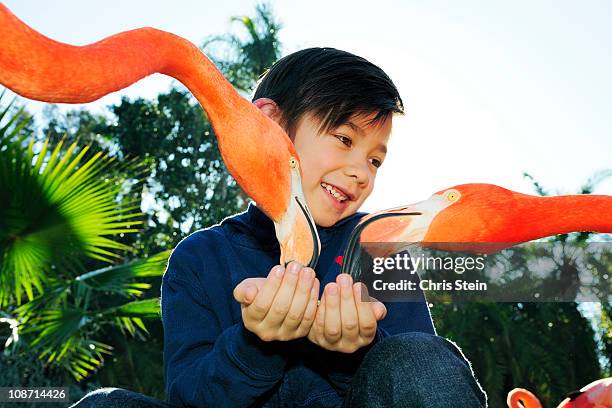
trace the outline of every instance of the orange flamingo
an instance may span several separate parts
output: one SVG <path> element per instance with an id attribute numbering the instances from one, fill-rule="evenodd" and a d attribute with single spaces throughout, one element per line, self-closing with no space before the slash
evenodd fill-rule
<path id="1" fill-rule="evenodd" d="M 281 127 L 261 113 L 255 106 L 240 96 L 209 59 L 192 43 L 176 35 L 152 28 L 142 28 L 117 34 L 87 46 L 73 46 L 55 41 L 44 36 L 22 22 L 0 3 L 0 83 L 23 97 L 46 102 L 73 103 L 87 103 L 124 88 L 153 73 L 161 73 L 177 79 L 189 89 L 207 113 L 217 136 L 219 148 L 228 170 L 242 188 L 275 223 L 276 233 L 281 249 L 281 264 L 293 260 L 315 267 L 320 250 L 320 243 L 314 221 L 309 211 L 302 191 L 300 162 L 292 142 Z"/>
<path id="2" fill-rule="evenodd" d="M 606 378 L 595 381 L 584 387 L 580 391 L 572 392 L 556 408 L 612 408 L 612 378 Z M 507 404 L 509 408 L 542 408 L 540 401 L 534 394 L 527 390 L 520 388 L 516 388 L 509 393 L 507 399 Z"/>
<path id="3" fill-rule="evenodd" d="M 612 196 L 600 195 L 574 195 L 543 197 L 527 195 L 489 184 L 464 184 L 437 192 L 423 202 L 372 213 L 362 219 L 353 232 L 343 258 L 343 270 L 358 278 L 359 272 L 356 248 L 360 243 L 388 243 L 384 245 L 365 248 L 374 256 L 385 256 L 397 252 L 411 243 L 418 243 L 446 250 L 458 250 L 483 253 L 491 253 L 516 244 L 552 235 L 581 231 L 612 233 Z"/>

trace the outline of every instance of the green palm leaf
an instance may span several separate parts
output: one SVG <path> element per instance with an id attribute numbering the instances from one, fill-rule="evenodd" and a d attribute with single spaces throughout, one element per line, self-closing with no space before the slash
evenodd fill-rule
<path id="1" fill-rule="evenodd" d="M 64 306 L 60 303 L 56 309 L 49 309 L 37 314 L 30 319 L 27 326 L 21 333 L 36 338 L 29 344 L 39 350 L 39 358 L 44 359 L 46 364 L 56 364 L 64 367 L 78 380 L 84 378 L 100 366 L 104 360 L 102 354 L 112 354 L 112 346 L 91 339 L 104 324 L 110 324 L 118 326 L 122 332 L 126 331 L 134 335 L 137 327 L 147 332 L 142 319 L 159 316 L 159 298 L 143 300 L 134 301 L 100 311 L 79 309 L 71 306 Z"/>
<path id="2" fill-rule="evenodd" d="M 24 137 L 20 132 L 23 126 L 23 111 L 17 111 L 0 130 L 0 308 L 12 302 L 21 303 L 24 293 L 30 301 L 35 297 L 35 290 L 40 294 L 43 290 L 43 284 L 48 282 L 50 268 L 55 266 L 65 271 L 79 271 L 78 258 L 82 255 L 110 263 L 130 248 L 113 240 L 108 236 L 121 233 L 136 232 L 135 227 L 142 223 L 137 205 L 121 206 L 115 199 L 122 189 L 122 179 L 119 175 L 102 177 L 105 173 L 118 174 L 119 169 L 127 174 L 141 175 L 139 165 L 133 161 L 117 166 L 112 158 L 99 153 L 87 158 L 89 146 L 79 149 L 75 142 L 65 149 L 61 141 L 51 152 L 46 140 L 38 150 L 33 138 L 27 147 L 23 147 Z M 10 105 L 0 112 L 0 118 L 6 118 Z"/>
<path id="3" fill-rule="evenodd" d="M 143 260 L 138 260 L 128 263 L 104 268 L 85 273 L 69 280 L 54 279 L 39 296 L 17 308 L 16 312 L 22 322 L 26 322 L 38 314 L 40 310 L 57 307 L 73 302 L 74 306 L 86 310 L 92 309 L 91 300 L 95 300 L 100 293 L 106 296 L 113 294 L 123 297 L 132 298 L 142 296 L 145 290 L 150 288 L 151 284 L 133 281 L 138 278 L 162 276 L 171 251 L 167 250 Z M 94 292 L 98 292 L 97 296 Z"/>
<path id="4" fill-rule="evenodd" d="M 148 334 L 143 319 L 159 317 L 160 309 L 159 298 L 135 300 L 108 307 L 100 307 L 100 298 L 105 299 L 114 294 L 126 298 L 141 297 L 151 284 L 134 281 L 141 278 L 162 276 L 171 251 L 165 251 L 148 258 L 85 273 L 67 281 L 55 279 L 48 285 L 43 293 L 16 309 L 16 316 L 23 328 L 20 334 L 27 335 L 34 339 L 30 344 L 39 351 L 39 357 L 49 364 L 61 365 L 78 380 L 87 376 L 103 363 L 103 354 L 111 354 L 112 346 L 92 340 L 104 325 L 111 325 L 119 328 L 122 333 L 136 335 L 139 329 Z"/>

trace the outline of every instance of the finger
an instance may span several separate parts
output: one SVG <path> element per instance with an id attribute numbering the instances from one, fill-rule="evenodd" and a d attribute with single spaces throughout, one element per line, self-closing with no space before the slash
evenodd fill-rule
<path id="1" fill-rule="evenodd" d="M 278 265 L 272 268 L 259 292 L 252 303 L 249 307 L 247 312 L 250 318 L 260 321 L 264 319 L 268 312 L 276 294 L 280 286 L 286 269 L 282 265 Z"/>
<path id="2" fill-rule="evenodd" d="M 340 306 L 341 328 L 343 342 L 345 338 L 349 342 L 355 342 L 359 336 L 359 319 L 353 294 L 352 279 L 350 275 L 343 273 L 338 275 L 337 279 L 340 289 Z"/>
<path id="3" fill-rule="evenodd" d="M 374 314 L 376 318 L 376 320 L 381 320 L 385 318 L 387 313 L 387 309 L 385 305 L 384 304 L 373 297 L 369 297 L 371 306 L 374 312 Z"/>
<path id="4" fill-rule="evenodd" d="M 310 268 L 303 268 L 299 273 L 297 286 L 288 312 L 283 322 L 283 327 L 289 330 L 294 331 L 300 326 L 310 299 L 311 297 L 312 288 L 315 276 L 315 272 Z"/>
<path id="5" fill-rule="evenodd" d="M 342 335 L 341 326 L 340 297 L 338 285 L 334 282 L 327 284 L 324 295 L 326 305 L 325 308 L 325 323 L 324 334 L 325 338 L 329 343 L 333 344 L 340 340 Z"/>
<path id="6" fill-rule="evenodd" d="M 310 295 L 306 309 L 298 330 L 301 333 L 309 333 L 314 323 L 316 317 L 318 304 L 319 290 L 319 281 L 315 277 L 310 293 Z"/>
<path id="7" fill-rule="evenodd" d="M 369 299 L 367 288 L 363 283 L 360 282 L 353 285 L 354 296 L 356 300 L 359 323 L 359 336 L 370 340 L 375 334 L 377 326 L 377 320 Z"/>
<path id="8" fill-rule="evenodd" d="M 299 273 L 303 267 L 300 263 L 292 260 L 287 267 L 280 286 L 269 309 L 269 310 L 264 319 L 264 323 L 269 327 L 280 327 L 285 319 L 292 303 L 299 276 Z"/>

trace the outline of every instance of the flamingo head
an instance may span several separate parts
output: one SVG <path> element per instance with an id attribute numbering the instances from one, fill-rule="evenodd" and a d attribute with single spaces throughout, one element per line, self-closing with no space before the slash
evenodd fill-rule
<path id="1" fill-rule="evenodd" d="M 360 239 L 365 242 L 509 242 L 512 233 L 506 227 L 512 224 L 512 216 L 516 215 L 516 201 L 523 197 L 531 197 L 491 184 L 464 184 L 438 191 L 426 200 L 415 204 L 395 208 L 371 214 L 362 220 L 365 225 Z"/>
<path id="2" fill-rule="evenodd" d="M 360 243 L 364 243 L 371 256 L 384 257 L 402 250 L 415 243 L 428 242 L 456 243 L 463 242 L 473 242 L 480 239 L 483 232 L 482 225 L 487 216 L 493 215 L 494 210 L 470 205 L 471 202 L 488 202 L 490 196 L 503 195 L 510 191 L 497 186 L 481 184 L 472 184 L 452 187 L 435 193 L 428 199 L 414 204 L 396 207 L 370 214 L 362 219 L 353 232 L 345 258 L 354 265 L 348 269 L 354 269 L 357 265 L 354 258 L 348 251 L 356 252 L 355 247 Z"/>
<path id="3" fill-rule="evenodd" d="M 604 379 L 597 380 L 587 385 L 580 390 L 570 393 L 567 398 L 558 405 L 558 408 L 606 408 L 612 406 L 612 378 L 602 378 Z"/>
<path id="4" fill-rule="evenodd" d="M 232 120 L 218 123 L 215 128 L 221 152 L 227 168 L 248 196 L 252 198 L 260 209 L 274 222 L 276 235 L 281 251 L 280 264 L 286 264 L 295 261 L 313 268 L 316 265 L 320 251 L 320 243 L 314 219 L 306 204 L 306 200 L 302 188 L 302 173 L 300 159 L 293 143 L 281 127 L 252 104 L 246 103 L 242 108 L 244 114 Z"/>
<path id="5" fill-rule="evenodd" d="M 356 267 L 356 248 L 359 243 L 366 243 L 366 250 L 373 256 L 383 257 L 400 251 L 416 243 L 444 250 L 478 253 L 491 253 L 516 244 L 543 237 L 575 231 L 612 232 L 612 196 L 574 195 L 551 197 L 537 197 L 516 192 L 491 184 L 463 184 L 439 191 L 426 200 L 415 204 L 388 209 L 370 214 L 361 220 L 350 239 L 344 259 L 352 262 L 346 266 L 349 271 Z"/>
<path id="6" fill-rule="evenodd" d="M 280 263 L 285 265 L 292 261 L 296 261 L 312 268 L 316 266 L 320 252 L 321 245 L 313 216 L 308 208 L 302 189 L 300 165 L 297 153 L 289 158 L 290 184 L 288 197 L 281 189 L 275 196 L 286 203 L 285 209 L 279 216 L 274 219 L 275 228 L 281 251 Z"/>

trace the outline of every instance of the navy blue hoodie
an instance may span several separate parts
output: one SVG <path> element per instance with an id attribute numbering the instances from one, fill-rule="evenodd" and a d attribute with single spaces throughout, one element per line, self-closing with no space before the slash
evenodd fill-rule
<path id="1" fill-rule="evenodd" d="M 246 278 L 267 276 L 271 268 L 278 263 L 280 253 L 273 222 L 251 202 L 246 212 L 227 218 L 217 226 L 195 232 L 180 242 L 174 250 L 163 278 L 161 302 L 164 331 L 164 355 L 166 399 L 170 404 L 199 407 L 273 405 L 278 401 L 278 388 L 292 384 L 301 391 L 291 399 L 298 405 L 320 400 L 325 407 L 339 405 L 352 376 L 365 354 L 374 343 L 393 334 L 415 331 L 435 333 L 429 310 L 424 302 L 387 303 L 388 315 L 378 323 L 377 336 L 372 344 L 351 354 L 327 351 L 313 344 L 306 338 L 285 342 L 276 341 L 264 342 L 245 328 L 242 322 L 240 304 L 233 299 L 233 289 Z M 340 221 L 331 227 L 317 227 L 322 247 L 320 259 L 315 269 L 321 292 L 327 283 L 334 281 L 341 269 L 336 257 L 342 255 L 351 231 L 364 213 L 357 213 Z"/>

